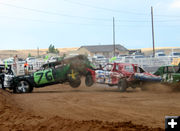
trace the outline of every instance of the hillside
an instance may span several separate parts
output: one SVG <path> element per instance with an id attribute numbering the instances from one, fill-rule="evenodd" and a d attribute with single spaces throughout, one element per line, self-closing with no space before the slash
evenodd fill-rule
<path id="1" fill-rule="evenodd" d="M 19 55 L 17 56 L 21 58 L 25 58 L 27 57 L 29 53 L 33 56 L 37 56 L 38 52 L 37 54 L 37 49 L 29 49 L 25 50 L 0 50 L 0 58 L 2 59 L 6 58 L 13 57 L 16 55 Z M 76 50 L 79 48 L 58 48 L 59 52 L 60 50 L 60 55 L 63 55 L 65 52 L 65 54 L 70 51 Z M 39 49 L 39 55 L 43 55 L 46 54 L 46 53 L 48 49 Z"/>
<path id="2" fill-rule="evenodd" d="M 37 54 L 37 49 L 27 49 L 25 50 L 0 50 L 0 59 L 6 59 L 4 58 L 15 57 L 13 56 L 18 55 L 18 57 L 23 58 L 29 57 L 28 56 L 29 52 L 32 56 L 37 56 L 38 52 Z M 154 50 L 159 51 L 164 50 L 165 54 L 168 54 L 166 55 L 170 54 L 170 51 L 171 53 L 173 49 L 174 52 L 180 52 L 180 47 L 158 47 Z M 69 53 L 67 52 L 71 52 L 76 50 L 80 47 L 73 47 L 71 48 L 58 48 L 59 52 L 60 50 L 60 55 L 67 54 Z M 145 55 L 149 55 L 152 54 L 152 48 L 141 48 L 141 50 Z M 39 49 L 39 55 L 45 55 L 48 49 Z M 129 50 L 131 50 L 130 48 Z"/>

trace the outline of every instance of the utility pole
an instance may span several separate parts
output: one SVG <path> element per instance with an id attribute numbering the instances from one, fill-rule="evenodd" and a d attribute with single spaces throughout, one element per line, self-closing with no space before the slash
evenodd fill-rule
<path id="1" fill-rule="evenodd" d="M 155 46 L 154 33 L 154 26 L 153 13 L 153 7 L 151 5 L 151 14 L 152 28 L 152 35 L 153 49 L 153 57 L 155 57 Z"/>
<path id="2" fill-rule="evenodd" d="M 37 55 L 39 58 L 39 47 L 37 47 Z"/>
<path id="3" fill-rule="evenodd" d="M 115 56 L 115 18 L 113 16 L 113 40 L 114 52 L 114 58 Z"/>

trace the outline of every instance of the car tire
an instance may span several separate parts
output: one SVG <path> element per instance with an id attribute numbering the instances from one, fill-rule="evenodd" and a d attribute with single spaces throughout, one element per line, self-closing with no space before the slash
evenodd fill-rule
<path id="1" fill-rule="evenodd" d="M 85 85 L 88 87 L 92 86 L 94 82 L 91 74 L 87 74 L 85 80 Z"/>
<path id="2" fill-rule="evenodd" d="M 72 69 L 73 70 L 69 70 L 71 71 L 67 74 L 68 76 L 69 85 L 73 88 L 76 88 L 80 86 L 81 82 L 80 76 L 78 72 Z"/>
<path id="3" fill-rule="evenodd" d="M 125 92 L 128 86 L 127 80 L 124 78 L 122 79 L 120 79 L 118 83 L 118 90 L 121 92 Z"/>
<path id="4" fill-rule="evenodd" d="M 76 88 L 80 86 L 81 82 L 81 80 L 79 76 L 77 76 L 75 80 L 71 80 L 73 79 L 69 80 L 69 83 L 72 88 Z"/>
<path id="5" fill-rule="evenodd" d="M 21 81 L 18 81 L 17 85 L 14 87 L 13 92 L 16 93 L 29 93 L 33 91 L 33 86 L 32 88 L 28 81 L 24 80 L 19 80 Z"/>

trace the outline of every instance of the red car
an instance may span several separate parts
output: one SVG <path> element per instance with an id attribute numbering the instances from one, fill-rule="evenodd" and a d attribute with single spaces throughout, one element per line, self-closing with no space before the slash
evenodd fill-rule
<path id="1" fill-rule="evenodd" d="M 134 89 L 137 85 L 138 86 L 142 85 L 142 83 L 150 81 L 151 82 L 157 82 L 161 81 L 161 77 L 151 74 L 145 71 L 140 67 L 136 64 L 122 63 L 114 63 L 112 64 L 108 64 L 101 68 L 95 70 L 89 69 L 87 69 L 87 72 L 85 82 L 86 86 L 92 86 L 94 82 L 95 83 L 108 84 L 109 86 L 113 86 L 117 85 L 119 90 L 119 91 L 124 92 L 129 87 L 133 87 Z"/>

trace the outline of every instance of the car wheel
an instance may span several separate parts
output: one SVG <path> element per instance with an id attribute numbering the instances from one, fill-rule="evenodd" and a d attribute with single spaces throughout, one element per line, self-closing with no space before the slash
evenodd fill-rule
<path id="1" fill-rule="evenodd" d="M 79 76 L 78 78 L 75 79 L 77 80 L 70 80 L 69 83 L 72 88 L 76 88 L 80 86 L 81 82 L 81 80 Z"/>
<path id="2" fill-rule="evenodd" d="M 128 86 L 128 84 L 125 78 L 121 79 L 120 80 L 118 83 L 118 90 L 121 92 L 125 92 Z"/>
<path id="3" fill-rule="evenodd" d="M 15 88 L 14 92 L 17 93 L 28 93 L 32 92 L 33 88 L 34 87 L 31 87 L 29 83 L 25 80 L 22 80 L 18 82 L 16 87 Z"/>
<path id="4" fill-rule="evenodd" d="M 85 82 L 86 86 L 90 87 L 91 86 L 92 86 L 94 82 L 92 76 L 93 75 L 88 74 L 87 76 L 86 74 Z"/>
<path id="5" fill-rule="evenodd" d="M 78 72 L 72 69 L 68 74 L 68 80 L 71 87 L 76 88 L 80 86 L 81 82 L 81 80 Z"/>

